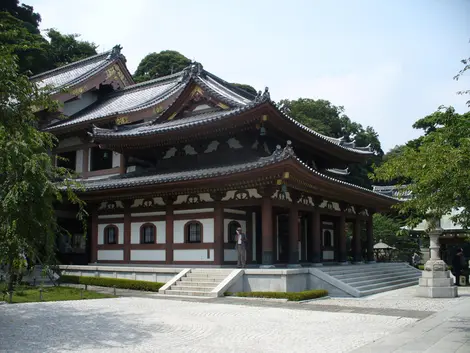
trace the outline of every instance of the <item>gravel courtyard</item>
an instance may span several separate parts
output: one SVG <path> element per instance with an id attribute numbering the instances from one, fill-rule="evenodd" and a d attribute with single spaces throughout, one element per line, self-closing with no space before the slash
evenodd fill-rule
<path id="1" fill-rule="evenodd" d="M 205 352 L 328 352 L 337 353 L 350 351 L 416 321 L 411 318 L 362 314 L 313 311 L 243 305 L 232 305 L 198 302 L 187 302 L 176 300 L 162 300 L 147 298 L 118 298 L 112 299 L 8 305 L 0 305 L 0 352 L 7 352 Z"/>

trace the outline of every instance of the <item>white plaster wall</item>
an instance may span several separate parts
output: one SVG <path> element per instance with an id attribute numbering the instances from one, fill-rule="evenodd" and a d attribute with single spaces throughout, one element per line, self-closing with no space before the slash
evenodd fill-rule
<path id="1" fill-rule="evenodd" d="M 70 116 L 81 110 L 85 108 L 97 100 L 98 97 L 96 93 L 88 91 L 80 95 L 79 98 L 69 102 L 64 103 L 63 111 L 64 115 L 69 116 Z"/>
<path id="2" fill-rule="evenodd" d="M 162 244 L 166 243 L 166 222 L 164 221 L 158 221 L 156 222 L 132 222 L 131 225 L 131 244 L 140 244 L 140 228 L 143 224 L 147 223 L 151 223 L 155 225 L 156 229 L 156 239 L 157 243 Z"/>
<path id="3" fill-rule="evenodd" d="M 123 260 L 123 250 L 98 250 L 97 256 L 97 260 L 118 261 Z"/>
<path id="4" fill-rule="evenodd" d="M 173 254 L 174 261 L 214 261 L 214 251 L 213 249 L 209 249 L 209 257 L 207 256 L 208 254 L 208 250 L 206 249 L 191 249 L 187 250 L 174 250 L 174 256 Z"/>
<path id="5" fill-rule="evenodd" d="M 112 167 L 115 168 L 120 167 L 121 159 L 121 155 L 119 153 L 115 152 L 113 152 L 112 159 Z"/>
<path id="6" fill-rule="evenodd" d="M 324 250 L 323 253 L 323 260 L 333 260 L 334 258 L 334 251 L 330 250 Z"/>
<path id="7" fill-rule="evenodd" d="M 68 137 L 70 138 L 66 138 L 60 141 L 58 145 L 58 148 L 62 148 L 71 147 L 73 146 L 80 145 L 82 142 L 79 137 Z"/>
<path id="8" fill-rule="evenodd" d="M 247 229 L 246 228 L 246 221 L 231 219 L 224 219 L 224 242 L 227 243 L 228 243 L 229 230 L 228 228 L 229 224 L 231 221 L 235 221 L 239 223 L 243 231 L 246 233 Z"/>
<path id="9" fill-rule="evenodd" d="M 82 173 L 83 171 L 83 157 L 84 151 L 81 149 L 76 151 L 76 162 L 75 171 L 78 173 Z"/>
<path id="10" fill-rule="evenodd" d="M 203 243 L 214 243 L 214 221 L 212 217 L 207 219 L 196 219 L 178 220 L 174 221 L 174 243 L 184 243 L 185 241 L 184 227 L 186 223 L 192 220 L 199 221 L 203 226 Z"/>
<path id="11" fill-rule="evenodd" d="M 235 249 L 224 249 L 224 261 L 237 261 L 237 253 Z"/>
<path id="12" fill-rule="evenodd" d="M 131 250 L 130 255 L 131 262 L 132 261 L 165 261 L 166 257 L 166 253 L 165 250 Z"/>
<path id="13" fill-rule="evenodd" d="M 98 243 L 99 245 L 104 244 L 104 230 L 106 226 L 111 225 L 115 225 L 118 229 L 118 244 L 123 244 L 124 242 L 124 224 L 122 223 L 117 223 L 115 224 L 98 224 Z"/>

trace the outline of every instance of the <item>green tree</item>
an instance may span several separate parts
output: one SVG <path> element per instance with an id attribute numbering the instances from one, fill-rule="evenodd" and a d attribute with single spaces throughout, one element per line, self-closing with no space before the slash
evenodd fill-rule
<path id="1" fill-rule="evenodd" d="M 181 71 L 191 63 L 191 60 L 187 58 L 183 55 L 176 51 L 170 50 L 166 50 L 158 53 L 151 53 L 144 57 L 139 64 L 135 73 L 134 74 L 134 80 L 137 82 L 142 82 L 159 77 L 165 76 Z"/>
<path id="2" fill-rule="evenodd" d="M 412 256 L 415 252 L 420 253 L 419 243 L 415 239 L 411 237 L 408 231 L 402 229 L 400 228 L 406 224 L 403 220 L 399 218 L 376 213 L 373 217 L 373 230 L 375 242 L 383 242 L 390 246 L 395 247 L 395 258 L 404 261 L 410 261 Z"/>
<path id="3" fill-rule="evenodd" d="M 20 5 L 18 0 L 3 0 L 0 4 L 0 12 L 8 12 L 14 17 L 22 21 L 25 27 L 30 33 L 39 34 L 39 25 L 41 21 L 41 17 L 38 13 L 34 13 L 34 7 L 23 4 Z"/>
<path id="4" fill-rule="evenodd" d="M 55 253 L 55 239 L 58 228 L 54 207 L 58 202 L 67 201 L 78 206 L 79 211 L 77 217 L 84 222 L 84 204 L 73 191 L 74 184 L 68 171 L 64 168 L 56 167 L 49 153 L 58 141 L 53 135 L 36 129 L 38 118 L 34 111 L 40 110 L 55 111 L 58 103 L 53 101 L 24 75 L 18 72 L 18 58 L 11 53 L 18 51 L 14 46 L 2 46 L 0 48 L 0 263 L 8 264 L 8 285 L 10 293 L 13 288 L 15 276 L 15 270 L 21 268 L 24 262 L 23 254 L 32 259 L 39 258 L 49 264 Z"/>
<path id="5" fill-rule="evenodd" d="M 465 74 L 466 71 L 470 70 L 470 56 L 469 58 L 463 59 L 462 58 L 461 62 L 464 66 L 453 79 L 458 80 Z M 462 95 L 470 94 L 470 90 L 465 90 L 457 92 L 457 94 Z M 470 107 L 470 100 L 469 100 L 466 102 L 469 107 Z"/>
<path id="6" fill-rule="evenodd" d="M 91 56 L 97 54 L 96 50 L 98 46 L 94 43 L 86 41 L 81 41 L 77 39 L 81 36 L 77 34 L 62 34 L 58 31 L 54 29 L 48 29 L 46 32 L 47 36 L 50 40 L 50 44 L 48 47 L 47 56 L 50 63 L 56 67 L 62 66 Z"/>
<path id="7" fill-rule="evenodd" d="M 470 226 L 470 112 L 463 114 L 457 114 L 453 108 L 440 107 L 436 112 L 416 122 L 413 126 L 417 128 L 427 127 L 425 135 L 420 138 L 420 143 L 416 146 L 406 145 L 401 153 L 388 160 L 380 166 L 375 169 L 374 180 L 390 182 L 401 180 L 400 184 L 407 184 L 403 190 L 409 191 L 413 194 L 413 198 L 397 205 L 399 212 L 408 217 L 407 224 L 414 227 L 423 219 L 439 219 L 453 209 L 463 207 L 464 211 L 452 218 L 454 222 L 459 222 L 465 227 Z"/>
<path id="8" fill-rule="evenodd" d="M 232 83 L 230 84 L 241 89 L 255 96 L 257 95 L 257 92 L 255 88 L 250 85 L 246 84 L 234 83 Z"/>
<path id="9" fill-rule="evenodd" d="M 352 164 L 349 166 L 350 174 L 346 179 L 350 182 L 367 188 L 371 188 L 371 182 L 367 175 L 373 170 L 373 164 L 379 162 L 383 155 L 378 135 L 372 127 L 363 128 L 361 124 L 351 121 L 349 117 L 344 113 L 344 107 L 334 105 L 329 101 L 321 99 L 317 100 L 305 98 L 301 98 L 297 100 L 280 100 L 281 109 L 298 121 L 318 132 L 325 135 L 337 138 L 344 137 L 346 142 L 355 139 L 357 146 L 366 146 L 370 144 L 376 155 L 364 164 Z"/>

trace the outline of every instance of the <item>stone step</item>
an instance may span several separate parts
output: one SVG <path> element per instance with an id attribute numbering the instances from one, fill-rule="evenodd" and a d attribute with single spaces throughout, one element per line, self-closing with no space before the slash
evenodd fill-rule
<path id="1" fill-rule="evenodd" d="M 171 290 L 187 291 L 189 292 L 194 291 L 210 292 L 216 287 L 204 287 L 202 286 L 194 287 L 182 285 L 172 285 L 170 289 Z"/>
<path id="2" fill-rule="evenodd" d="M 361 292 L 370 290 L 375 289 L 385 288 L 390 286 L 402 284 L 406 284 L 413 285 L 418 284 L 418 279 L 400 279 L 396 280 L 386 281 L 378 282 L 378 283 L 354 287 L 357 289 Z"/>
<path id="3" fill-rule="evenodd" d="M 169 289 L 171 290 L 165 290 L 165 293 L 163 293 L 168 295 L 187 296 L 206 296 L 210 297 L 211 296 L 209 292 L 199 291 L 192 290 L 188 291 Z"/>
<path id="4" fill-rule="evenodd" d="M 382 279 L 387 277 L 390 278 L 398 276 L 413 276 L 417 278 L 421 275 L 419 274 L 406 272 L 400 271 L 401 272 L 397 272 L 389 273 L 385 275 L 383 273 L 371 275 L 350 276 L 346 278 L 339 278 L 335 276 L 336 279 L 340 279 L 343 282 L 350 285 L 354 286 L 355 283 L 359 283 L 363 281 Z"/>
<path id="5" fill-rule="evenodd" d="M 384 268 L 380 269 L 368 269 L 352 271 L 332 272 L 324 272 L 329 275 L 338 279 L 347 279 L 345 278 L 364 276 L 379 274 L 387 274 L 401 272 L 408 272 L 410 271 L 406 268 Z"/>
<path id="6" fill-rule="evenodd" d="M 193 281 L 187 281 L 181 280 L 177 282 L 176 281 L 175 285 L 183 285 L 189 287 L 199 287 L 197 286 L 205 287 L 210 287 L 214 288 L 220 283 L 218 282 L 212 281 L 214 282 L 203 281 L 199 282 Z"/>
<path id="7" fill-rule="evenodd" d="M 375 294 L 398 289 L 413 286 L 418 284 L 416 283 L 402 283 L 400 284 L 396 284 L 384 287 L 373 289 L 368 290 L 360 291 L 360 297 L 363 297 Z"/>
<path id="8" fill-rule="evenodd" d="M 191 280 L 202 281 L 220 281 L 224 280 L 227 276 L 212 275 L 204 276 L 206 275 L 196 274 L 192 274 L 188 273 L 185 277 L 181 277 L 183 278 Z"/>
<path id="9" fill-rule="evenodd" d="M 343 280 L 343 282 L 353 287 L 358 287 L 363 285 L 372 284 L 380 282 L 382 282 L 385 280 L 394 280 L 405 279 L 416 280 L 420 277 L 414 274 L 399 273 L 394 275 L 386 276 L 374 276 L 374 278 L 369 277 L 369 278 L 365 277 L 358 279 L 360 278 L 354 278 L 346 280 Z"/>
<path id="10" fill-rule="evenodd" d="M 222 281 L 225 277 L 223 278 L 219 278 L 201 277 L 183 277 L 182 276 L 181 281 L 185 281 L 202 282 L 216 282 L 218 283 Z"/>
<path id="11" fill-rule="evenodd" d="M 401 264 L 400 265 L 384 266 L 379 266 L 379 267 L 371 265 L 359 266 L 352 265 L 348 266 L 340 266 L 333 268 L 318 268 L 328 274 L 332 276 L 343 275 L 355 274 L 364 273 L 370 273 L 388 271 L 396 271 L 408 269 L 409 267 L 405 265 Z"/>

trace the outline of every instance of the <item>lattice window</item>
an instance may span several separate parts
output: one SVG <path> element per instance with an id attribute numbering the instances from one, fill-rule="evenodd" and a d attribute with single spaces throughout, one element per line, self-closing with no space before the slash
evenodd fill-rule
<path id="1" fill-rule="evenodd" d="M 118 242 L 118 229 L 116 226 L 112 225 L 109 225 L 105 227 L 104 232 L 104 240 L 105 244 L 117 244 Z"/>
<path id="2" fill-rule="evenodd" d="M 141 226 L 141 243 L 144 244 L 153 244 L 155 243 L 156 233 L 156 228 L 154 224 L 152 224 L 148 223 Z"/>
<path id="3" fill-rule="evenodd" d="M 192 221 L 186 224 L 186 237 L 187 243 L 201 243 L 202 239 L 202 224 L 196 221 Z"/>

